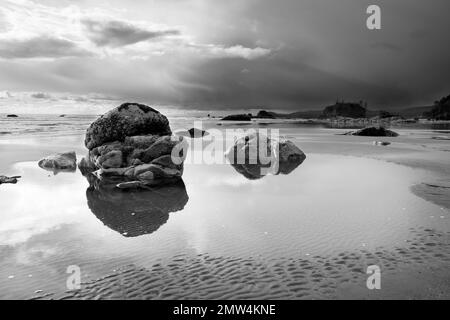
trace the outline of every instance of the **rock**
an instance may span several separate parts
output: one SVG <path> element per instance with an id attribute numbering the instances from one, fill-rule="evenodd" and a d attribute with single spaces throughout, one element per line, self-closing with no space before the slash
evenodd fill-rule
<path id="1" fill-rule="evenodd" d="M 100 167 L 107 169 L 112 168 L 120 168 L 122 165 L 122 151 L 120 150 L 113 150 L 99 157 L 97 161 L 98 161 Z"/>
<path id="2" fill-rule="evenodd" d="M 153 144 L 143 152 L 141 160 L 145 163 L 151 162 L 153 160 L 162 156 L 162 155 L 171 154 L 172 149 L 181 141 L 175 137 L 169 136 L 164 136 L 156 140 L 154 144 Z"/>
<path id="3" fill-rule="evenodd" d="M 354 132 L 352 132 L 351 135 L 358 136 L 378 136 L 393 137 L 397 137 L 398 133 L 392 131 L 384 128 L 385 127 L 368 127 Z"/>
<path id="4" fill-rule="evenodd" d="M 184 154 L 187 149 L 187 142 L 183 137 L 170 135 L 171 130 L 166 118 L 156 110 L 142 105 L 130 105 L 126 108 L 122 106 L 112 110 L 92 124 L 86 135 L 86 145 L 91 147 L 87 159 L 81 160 L 78 167 L 83 167 L 82 173 L 86 175 L 91 173 L 100 178 L 118 177 L 117 187 L 123 189 L 136 188 L 167 184 L 175 182 L 181 179 L 183 171 L 183 162 L 186 155 Z M 117 126 L 122 128 L 119 135 L 116 131 L 112 138 L 106 139 L 106 135 L 101 130 L 105 120 L 99 124 L 98 120 L 111 118 L 121 123 Z M 144 129 L 140 125 L 146 122 L 150 129 Z M 172 159 L 172 153 L 180 158 Z M 136 136 L 132 133 L 139 129 Z M 103 140 L 100 146 L 96 143 Z M 134 116 L 127 116 L 130 112 Z"/>
<path id="5" fill-rule="evenodd" d="M 269 173 L 274 175 L 283 174 L 289 174 L 294 170 L 306 159 L 306 155 L 292 142 L 288 140 L 283 140 L 275 141 L 264 135 L 255 133 L 256 134 L 247 135 L 237 140 L 234 145 L 227 151 L 226 156 L 234 169 L 249 179 L 260 179 Z M 260 159 L 260 150 L 261 146 L 267 148 L 266 152 L 267 159 Z M 278 153 L 276 151 L 278 146 Z"/>
<path id="6" fill-rule="evenodd" d="M 49 156 L 42 159 L 38 162 L 39 167 L 43 168 L 43 169 L 56 172 L 61 171 L 65 171 L 72 172 L 76 170 L 77 165 L 76 163 L 77 161 L 75 152 L 67 152 L 65 153 L 60 153 Z"/>
<path id="7" fill-rule="evenodd" d="M 262 110 L 258 112 L 255 118 L 270 119 L 274 119 L 276 118 L 275 114 L 264 110 Z"/>
<path id="8" fill-rule="evenodd" d="M 181 179 L 170 185 L 151 187 L 146 186 L 139 181 L 122 182 L 118 183 L 114 180 L 97 179 L 94 175 L 87 176 L 90 185 L 86 191 L 87 203 L 91 211 L 104 225 L 126 237 L 135 237 L 152 233 L 158 230 L 160 226 L 164 224 L 168 221 L 170 213 L 182 210 L 188 202 L 189 198 L 184 184 Z"/>
<path id="9" fill-rule="evenodd" d="M 18 116 L 19 115 L 12 114 L 8 114 L 7 117 L 10 118 L 17 118 Z"/>
<path id="10" fill-rule="evenodd" d="M 377 146 L 387 146 L 391 144 L 390 142 L 384 141 L 374 141 L 373 144 Z"/>
<path id="11" fill-rule="evenodd" d="M 251 121 L 252 117 L 250 114 L 239 114 L 235 115 L 230 115 L 223 118 L 220 120 L 227 121 Z"/>
<path id="12" fill-rule="evenodd" d="M 0 184 L 4 184 L 8 183 L 11 184 L 15 184 L 17 183 L 19 178 L 21 178 L 21 176 L 17 176 L 9 177 L 1 175 L 0 176 Z"/>
<path id="13" fill-rule="evenodd" d="M 86 175 L 91 173 L 97 170 L 97 168 L 94 163 L 89 160 L 89 157 L 83 157 L 78 164 L 78 167 L 80 171 L 83 175 Z"/>
<path id="14" fill-rule="evenodd" d="M 306 158 L 306 156 L 294 143 L 289 140 L 283 140 L 279 142 L 279 173 L 284 174 L 288 174 L 295 170 Z"/>
<path id="15" fill-rule="evenodd" d="M 87 128 L 85 143 L 86 147 L 91 150 L 108 142 L 117 141 L 123 142 L 126 137 L 144 135 L 170 135 L 171 131 L 168 119 L 156 110 L 148 106 L 135 103 L 125 103 L 120 106 L 112 110 L 99 118 Z"/>
<path id="16" fill-rule="evenodd" d="M 207 131 L 195 128 L 192 128 L 186 131 L 177 131 L 176 134 L 179 135 L 194 138 L 201 138 L 201 137 L 209 135 L 209 134 Z"/>

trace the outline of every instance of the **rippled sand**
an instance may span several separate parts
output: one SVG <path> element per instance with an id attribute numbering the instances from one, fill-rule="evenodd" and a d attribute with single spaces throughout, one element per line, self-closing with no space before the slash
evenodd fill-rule
<path id="1" fill-rule="evenodd" d="M 256 181 L 247 180 L 228 165 L 186 165 L 182 185 L 155 193 L 119 194 L 107 188 L 96 188 L 78 172 L 53 175 L 38 168 L 35 160 L 49 152 L 75 148 L 79 156 L 83 155 L 82 137 L 50 140 L 43 138 L 32 140 L 33 148 L 26 149 L 30 141 L 0 145 L 2 168 L 9 168 L 7 173 L 24 176 L 18 185 L 0 185 L 0 204 L 2 215 L 0 230 L 0 298 L 141 299 L 202 298 L 219 299 L 400 298 L 449 298 L 450 220 L 446 185 L 449 175 L 447 160 L 448 141 L 425 143 L 431 139 L 428 132 L 406 132 L 389 147 L 374 147 L 370 138 L 336 136 L 337 130 L 285 128 L 282 133 L 294 141 L 307 155 L 305 162 L 290 175 L 268 176 Z M 66 292 L 67 268 L 70 264 L 81 267 L 82 286 L 80 291 Z M 366 288 L 367 266 L 374 264 L 382 269 L 382 289 L 371 291 Z"/>
<path id="2" fill-rule="evenodd" d="M 175 255 L 170 263 L 159 263 L 147 268 L 141 268 L 135 265 L 129 265 L 97 279 L 84 283 L 81 289 L 63 294 L 50 294 L 35 297 L 35 299 L 49 298 L 64 299 L 318 299 L 363 298 L 418 299 L 423 298 L 448 299 L 450 281 L 448 270 L 444 270 L 450 262 L 450 233 L 441 233 L 428 229 L 415 229 L 410 231 L 413 236 L 405 247 L 396 247 L 390 250 L 379 248 L 371 252 L 364 250 L 342 252 L 331 256 L 316 256 L 309 258 L 294 257 L 277 259 L 214 257 L 204 254 L 193 257 L 185 255 Z M 379 265 L 382 271 L 382 293 L 365 289 L 367 277 L 366 270 L 369 265 Z M 426 281 L 426 287 L 421 290 L 417 290 L 419 280 Z M 420 279 L 424 266 L 429 273 Z"/>

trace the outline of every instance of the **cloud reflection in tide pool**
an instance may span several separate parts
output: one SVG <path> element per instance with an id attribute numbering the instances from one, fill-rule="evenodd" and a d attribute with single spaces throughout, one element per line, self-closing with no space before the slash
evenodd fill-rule
<path id="1" fill-rule="evenodd" d="M 61 173 L 55 176 L 38 168 L 36 163 L 18 163 L 15 168 L 23 177 L 17 185 L 2 185 L 0 191 L 0 203 L 2 218 L 0 229 L 0 244 L 3 266 L 0 275 L 4 278 L 14 270 L 19 273 L 22 268 L 51 268 L 63 278 L 66 265 L 82 264 L 101 269 L 110 270 L 121 264 L 151 265 L 161 259 L 171 259 L 174 255 L 207 253 L 214 256 L 258 256 L 285 257 L 309 254 L 329 254 L 342 250 L 353 250 L 364 245 L 368 248 L 397 246 L 409 237 L 409 229 L 419 225 L 442 229 L 448 228 L 445 221 L 432 222 L 427 216 L 440 213 L 440 208 L 412 194 L 408 188 L 426 176 L 425 172 L 375 160 L 352 157 L 310 154 L 305 162 L 289 175 L 267 176 L 255 181 L 248 180 L 228 165 L 187 165 L 183 177 L 184 185 L 180 192 L 152 197 L 117 194 L 104 189 L 97 193 L 80 173 Z M 171 201 L 177 205 L 166 210 L 162 224 L 146 228 L 156 220 L 142 218 L 142 214 L 155 212 L 165 203 L 170 205 Z M 129 234 L 129 225 L 137 234 Z M 107 217 L 108 213 L 120 218 Z"/>

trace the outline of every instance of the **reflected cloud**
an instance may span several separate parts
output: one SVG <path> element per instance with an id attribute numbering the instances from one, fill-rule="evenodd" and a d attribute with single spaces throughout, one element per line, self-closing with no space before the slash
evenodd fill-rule
<path id="1" fill-rule="evenodd" d="M 89 207 L 93 214 L 109 228 L 118 232 L 126 237 L 135 237 L 146 234 L 150 234 L 156 231 L 169 220 L 169 213 L 182 210 L 185 206 L 189 199 L 184 183 L 182 180 L 174 184 L 156 187 L 143 190 L 122 190 L 117 188 L 116 185 L 119 181 L 113 179 L 101 180 L 91 174 L 87 174 L 86 177 L 90 185 L 86 191 L 87 202 Z"/>

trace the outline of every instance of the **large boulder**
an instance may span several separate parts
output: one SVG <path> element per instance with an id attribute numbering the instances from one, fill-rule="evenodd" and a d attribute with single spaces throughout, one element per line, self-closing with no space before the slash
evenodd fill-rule
<path id="1" fill-rule="evenodd" d="M 86 134 L 86 144 L 89 149 L 88 157 L 79 162 L 79 167 L 83 174 L 95 171 L 96 175 L 101 178 L 119 177 L 118 187 L 124 189 L 139 188 L 176 182 L 181 179 L 183 172 L 183 164 L 187 143 L 182 136 L 171 136 L 171 130 L 167 118 L 154 109 L 143 105 L 131 104 L 125 104 L 109 112 L 91 125 Z M 112 119 L 119 122 L 118 126 L 122 129 L 115 130 L 111 135 L 116 139 L 110 139 L 108 135 L 103 132 L 102 128 L 109 132 L 109 127 L 103 127 L 106 119 Z M 144 122 L 148 127 L 144 128 Z"/>
<path id="2" fill-rule="evenodd" d="M 168 119 L 158 111 L 148 106 L 135 103 L 125 103 L 120 106 L 110 111 L 91 124 L 86 133 L 85 144 L 88 149 L 91 150 L 108 142 L 118 141 L 123 142 L 126 137 L 144 135 L 170 135 L 171 131 Z"/>
<path id="3" fill-rule="evenodd" d="M 38 162 L 39 167 L 49 171 L 55 171 L 53 172 L 63 171 L 67 171 L 72 172 L 76 170 L 77 164 L 77 160 L 75 152 L 70 152 L 53 154 L 42 159 Z"/>
<path id="4" fill-rule="evenodd" d="M 289 174 L 294 170 L 306 159 L 306 155 L 292 142 L 288 140 L 278 140 L 272 139 L 262 134 L 254 133 L 245 136 L 237 140 L 233 146 L 226 152 L 226 157 L 234 169 L 249 179 L 259 179 L 268 174 L 278 175 L 279 174 Z M 262 148 L 266 148 L 265 152 L 260 152 Z M 264 154 L 264 159 L 260 156 Z"/>

